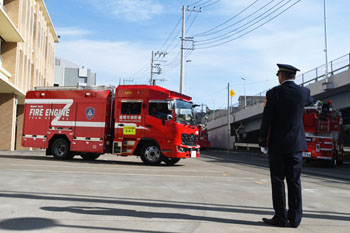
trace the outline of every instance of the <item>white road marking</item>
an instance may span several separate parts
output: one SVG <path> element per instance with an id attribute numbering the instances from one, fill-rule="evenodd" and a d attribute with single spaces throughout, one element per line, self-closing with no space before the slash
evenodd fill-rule
<path id="1" fill-rule="evenodd" d="M 303 191 L 314 193 L 316 191 L 318 191 L 318 189 L 303 189 Z"/>
<path id="2" fill-rule="evenodd" d="M 79 174 L 100 175 L 113 175 L 128 176 L 151 177 L 163 177 L 184 178 L 192 178 L 211 179 L 209 178 L 216 179 L 225 179 L 244 180 L 251 180 L 254 178 L 246 177 L 237 177 L 217 176 L 193 176 L 181 175 L 161 174 L 157 174 L 139 173 L 135 174 L 131 173 L 123 173 L 101 172 L 81 171 L 59 171 L 45 170 L 41 170 L 11 169 L 2 169 L 1 172 L 7 171 L 22 172 L 29 172 L 50 173 L 62 173 Z"/>
<path id="3" fill-rule="evenodd" d="M 14 166 L 33 167 L 41 167 L 60 168 L 65 168 L 84 169 L 99 169 L 102 167 L 98 166 L 94 167 L 74 166 L 76 164 L 74 164 L 71 166 L 48 165 L 34 164 L 22 164 L 17 163 L 13 164 L 10 164 L 10 166 Z M 137 171 L 141 170 L 154 171 L 159 171 L 159 169 L 141 168 L 140 168 L 120 167 L 117 163 L 112 163 L 114 164 L 108 164 L 113 166 L 118 165 L 118 167 L 106 167 L 103 169 L 123 170 L 129 170 L 127 171 L 133 170 Z M 217 170 L 207 170 L 203 171 L 193 170 L 169 170 L 169 172 L 187 172 L 206 173 L 224 173 L 228 174 L 224 171 Z"/>

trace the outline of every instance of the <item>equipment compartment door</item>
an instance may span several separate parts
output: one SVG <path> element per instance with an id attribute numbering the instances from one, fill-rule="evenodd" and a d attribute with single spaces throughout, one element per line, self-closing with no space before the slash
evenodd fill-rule
<path id="1" fill-rule="evenodd" d="M 80 151 L 96 153 L 103 153 L 104 145 L 104 140 L 106 124 L 106 103 L 102 102 L 84 103 L 76 103 L 76 114 L 74 134 L 72 146 L 72 150 L 76 151 Z"/>

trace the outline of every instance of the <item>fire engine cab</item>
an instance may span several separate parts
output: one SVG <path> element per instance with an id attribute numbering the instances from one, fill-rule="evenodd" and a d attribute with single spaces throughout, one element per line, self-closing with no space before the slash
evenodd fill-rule
<path id="1" fill-rule="evenodd" d="M 303 158 L 307 161 L 319 159 L 329 161 L 330 165 L 334 167 L 338 164 L 342 164 L 343 162 L 342 124 L 342 118 L 340 113 L 333 109 L 331 101 L 324 103 L 318 101 L 315 105 L 310 107 L 306 107 L 303 117 L 306 137 L 307 145 L 307 151 L 303 151 Z"/>
<path id="2" fill-rule="evenodd" d="M 162 161 L 169 165 L 173 165 L 183 158 L 194 158 L 199 157 L 198 130 L 195 123 L 194 112 L 192 106 L 191 97 L 158 86 L 138 85 L 120 85 L 116 89 L 109 87 L 41 87 L 27 93 L 25 102 L 22 146 L 45 149 L 47 153 L 59 159 L 70 159 L 79 154 L 84 160 L 94 160 L 102 154 L 107 153 L 123 156 L 135 155 L 140 156 L 144 163 L 150 165 L 159 165 Z"/>

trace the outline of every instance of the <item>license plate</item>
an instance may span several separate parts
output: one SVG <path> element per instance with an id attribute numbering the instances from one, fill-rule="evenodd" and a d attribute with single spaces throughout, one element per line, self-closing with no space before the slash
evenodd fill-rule
<path id="1" fill-rule="evenodd" d="M 308 158 L 312 157 L 311 156 L 311 152 L 303 152 L 303 157 Z"/>
<path id="2" fill-rule="evenodd" d="M 191 158 L 196 158 L 197 156 L 196 155 L 196 151 L 191 151 Z"/>

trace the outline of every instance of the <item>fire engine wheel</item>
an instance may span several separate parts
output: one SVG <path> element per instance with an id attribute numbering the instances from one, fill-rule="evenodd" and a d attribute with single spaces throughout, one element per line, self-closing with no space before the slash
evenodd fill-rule
<path id="1" fill-rule="evenodd" d="M 180 161 L 180 158 L 172 158 L 164 156 L 163 157 L 163 162 L 170 166 L 174 165 Z"/>
<path id="2" fill-rule="evenodd" d="M 88 153 L 84 154 L 80 154 L 80 156 L 81 156 L 83 160 L 91 161 L 97 159 L 100 155 L 101 154 L 91 153 Z"/>
<path id="3" fill-rule="evenodd" d="M 150 143 L 146 143 L 141 149 L 140 154 L 141 159 L 145 165 L 159 165 L 162 161 L 162 156 L 159 147 L 155 145 Z"/>
<path id="4" fill-rule="evenodd" d="M 337 166 L 337 159 L 335 158 L 336 159 L 332 159 L 330 162 L 330 166 L 334 168 Z"/>
<path id="5" fill-rule="evenodd" d="M 337 164 L 339 165 L 343 165 L 344 155 L 344 151 L 342 150 L 340 154 L 339 156 L 338 154 L 338 159 Z"/>
<path id="6" fill-rule="evenodd" d="M 338 165 L 343 165 L 343 162 L 344 158 L 342 155 L 341 157 L 337 162 Z"/>
<path id="7" fill-rule="evenodd" d="M 59 138 L 55 140 L 52 145 L 52 151 L 51 151 L 54 157 L 54 158 L 63 160 L 72 159 L 74 156 L 74 154 L 70 152 L 70 146 L 67 140 L 62 138 Z"/>

